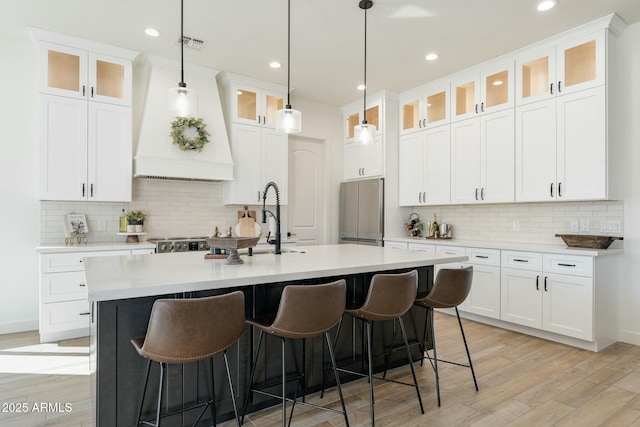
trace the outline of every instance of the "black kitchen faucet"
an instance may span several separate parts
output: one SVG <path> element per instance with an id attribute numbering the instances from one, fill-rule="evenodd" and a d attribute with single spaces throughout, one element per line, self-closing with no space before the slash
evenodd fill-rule
<path id="1" fill-rule="evenodd" d="M 276 183 L 272 182 L 268 182 L 263 192 L 262 222 L 264 225 L 267 221 L 267 212 L 274 218 L 276 222 L 275 245 L 275 254 L 277 255 L 281 254 L 281 236 L 280 213 L 280 196 L 278 187 Z M 268 191 L 272 186 L 276 194 L 276 211 L 275 215 L 270 211 L 266 209 L 266 199 Z M 275 243 L 269 240 L 269 236 L 268 235 L 267 240 L 268 243 Z"/>

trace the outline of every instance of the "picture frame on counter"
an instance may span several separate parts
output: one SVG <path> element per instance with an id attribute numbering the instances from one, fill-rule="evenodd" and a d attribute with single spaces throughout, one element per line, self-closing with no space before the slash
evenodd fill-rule
<path id="1" fill-rule="evenodd" d="M 81 213 L 72 213 L 74 212 L 64 215 L 63 216 L 63 222 L 65 230 L 65 234 L 67 238 L 85 238 L 89 235 L 89 231 L 87 219 L 85 214 Z"/>

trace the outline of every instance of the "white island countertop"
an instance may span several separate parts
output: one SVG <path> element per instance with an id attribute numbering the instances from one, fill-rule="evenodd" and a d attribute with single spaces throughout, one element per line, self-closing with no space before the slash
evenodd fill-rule
<path id="1" fill-rule="evenodd" d="M 104 301 L 216 289 L 220 289 L 314 278 L 330 277 L 380 271 L 436 265 L 443 263 L 465 261 L 468 257 L 361 245 L 340 244 L 300 247 L 280 255 L 268 254 L 240 255 L 245 264 L 225 265 L 222 259 L 204 259 L 204 252 L 197 252 L 86 258 L 85 263 L 86 280 L 90 301 Z"/>

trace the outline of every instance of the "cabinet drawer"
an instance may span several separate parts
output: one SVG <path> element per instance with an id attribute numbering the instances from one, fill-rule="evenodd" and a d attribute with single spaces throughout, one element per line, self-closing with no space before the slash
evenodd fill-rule
<path id="1" fill-rule="evenodd" d="M 436 252 L 439 253 L 450 255 L 466 255 L 466 249 L 463 247 L 451 246 L 439 245 L 437 246 L 436 247 Z"/>
<path id="2" fill-rule="evenodd" d="M 83 299 L 87 299 L 88 295 L 83 271 L 74 271 L 72 272 L 51 273 L 41 274 L 41 302 L 45 303 Z"/>
<path id="3" fill-rule="evenodd" d="M 62 331 L 85 328 L 89 329 L 90 323 L 90 303 L 86 300 L 78 300 L 76 301 L 70 301 L 50 303 L 41 305 L 40 322 L 40 333 L 43 334 Z"/>
<path id="4" fill-rule="evenodd" d="M 545 273 L 555 273 L 587 277 L 593 277 L 593 258 L 585 256 L 566 255 L 560 254 L 543 254 L 543 265 Z"/>
<path id="5" fill-rule="evenodd" d="M 131 251 L 131 255 L 140 255 L 151 254 L 155 254 L 155 249 L 148 248 L 150 249 L 132 249 Z"/>
<path id="6" fill-rule="evenodd" d="M 384 247 L 386 247 L 396 249 L 406 249 L 408 248 L 408 244 L 404 242 L 386 241 L 384 241 Z"/>
<path id="7" fill-rule="evenodd" d="M 466 248 L 466 254 L 470 259 L 466 262 L 470 264 L 481 265 L 493 266 L 500 267 L 500 250 L 493 249 L 471 248 Z"/>
<path id="8" fill-rule="evenodd" d="M 414 243 L 410 243 L 408 244 L 408 248 L 409 250 L 422 251 L 428 251 L 435 252 L 436 250 L 436 246 L 431 244 Z"/>
<path id="9" fill-rule="evenodd" d="M 536 271 L 542 271 L 542 254 L 540 253 L 516 251 L 502 251 L 501 260 L 501 264 L 503 268 L 509 268 Z"/>
<path id="10" fill-rule="evenodd" d="M 41 254 L 41 273 L 70 271 L 83 271 L 83 263 L 82 259 L 85 257 L 98 256 L 106 256 L 129 255 L 132 253 L 128 250 L 119 250 L 115 251 L 104 251 L 82 252 L 78 252 L 54 254 Z"/>

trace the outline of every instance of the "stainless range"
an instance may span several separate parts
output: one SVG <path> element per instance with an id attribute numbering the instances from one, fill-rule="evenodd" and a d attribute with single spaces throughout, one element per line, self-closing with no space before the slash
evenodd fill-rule
<path id="1" fill-rule="evenodd" d="M 156 244 L 156 253 L 186 252 L 193 251 L 209 251 L 210 248 L 206 240 L 207 236 L 200 236 L 196 237 L 180 237 L 158 238 L 150 238 L 146 241 Z"/>

